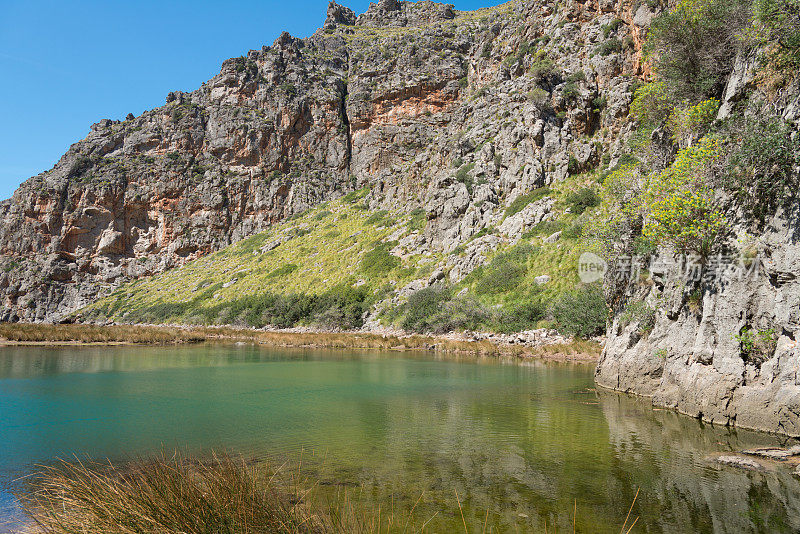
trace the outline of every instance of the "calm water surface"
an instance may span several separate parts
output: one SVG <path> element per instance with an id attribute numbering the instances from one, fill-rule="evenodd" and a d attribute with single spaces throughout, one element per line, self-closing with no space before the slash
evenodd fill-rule
<path id="1" fill-rule="evenodd" d="M 0 522 L 14 519 L 15 501 L 7 491 L 15 478 L 35 470 L 35 465 L 74 455 L 121 460 L 177 447 L 199 453 L 220 449 L 296 465 L 327 487 L 358 487 L 364 498 L 407 510 L 420 500 L 414 516 L 424 519 L 434 516 L 429 532 L 463 531 L 454 493 L 459 492 L 471 530 L 481 532 L 488 509 L 488 523 L 500 532 L 541 532 L 546 522 L 550 531 L 571 532 L 574 505 L 578 532 L 618 532 L 639 487 L 640 491 L 632 515 L 640 517 L 632 532 L 800 532 L 800 486 L 788 467 L 779 465 L 764 473 L 743 472 L 709 463 L 708 456 L 754 446 L 787 444 L 775 436 L 712 427 L 670 412 L 653 410 L 648 403 L 593 389 L 592 366 L 441 359 L 436 356 L 312 351 L 278 351 L 252 347 L 106 348 L 0 348 L 0 488 Z"/>

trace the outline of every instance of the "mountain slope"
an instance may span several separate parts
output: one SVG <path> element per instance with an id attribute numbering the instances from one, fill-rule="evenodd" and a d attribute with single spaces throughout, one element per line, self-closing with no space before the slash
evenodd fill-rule
<path id="1" fill-rule="evenodd" d="M 273 45 L 224 62 L 220 74 L 192 93 L 169 93 L 167 105 L 122 122 L 100 121 L 85 140 L 75 144 L 52 170 L 26 181 L 9 201 L 0 204 L 3 272 L 0 287 L 4 303 L 2 320 L 51 321 L 60 319 L 127 280 L 160 272 L 218 249 L 318 203 L 369 185 L 372 208 L 421 207 L 428 213 L 423 248 L 447 251 L 500 219 L 503 208 L 521 194 L 567 176 L 569 167 L 590 167 L 600 161 L 600 146 L 613 146 L 624 121 L 633 81 L 629 76 L 638 73 L 639 19 L 649 21 L 648 7 L 640 7 L 635 22 L 630 7 L 573 3 L 555 9 L 548 2 L 515 2 L 466 14 L 438 4 L 382 1 L 357 18 L 349 9 L 331 3 L 325 27 L 307 40 L 281 35 Z M 609 40 L 620 47 L 602 48 Z"/>

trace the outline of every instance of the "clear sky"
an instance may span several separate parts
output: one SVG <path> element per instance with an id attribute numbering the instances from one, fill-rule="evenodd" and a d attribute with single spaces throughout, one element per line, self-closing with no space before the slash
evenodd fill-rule
<path id="1" fill-rule="evenodd" d="M 174 90 L 192 91 L 218 73 L 222 61 L 270 44 L 284 30 L 302 38 L 311 34 L 324 22 L 328 0 L 247 0 L 233 1 L 108 0 L 86 1 L 0 0 L 0 199 L 8 198 L 22 181 L 52 167 L 71 144 L 86 136 L 92 123 L 104 118 L 123 119 L 130 112 L 136 114 L 164 104 L 167 93 Z M 503 3 L 497 0 L 461 0 L 453 2 L 457 9 L 472 9 Z M 339 0 L 358 13 L 365 11 L 369 0 Z"/>

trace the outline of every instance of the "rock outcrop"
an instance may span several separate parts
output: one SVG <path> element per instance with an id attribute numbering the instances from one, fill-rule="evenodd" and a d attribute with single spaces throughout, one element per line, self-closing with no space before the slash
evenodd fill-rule
<path id="1" fill-rule="evenodd" d="M 797 343 L 800 332 L 800 207 L 795 200 L 780 203 L 767 219 L 758 224 L 742 214 L 744 206 L 728 198 L 731 237 L 727 254 L 721 254 L 691 271 L 666 250 L 641 265 L 652 273 L 652 283 L 642 285 L 629 280 L 606 280 L 616 310 L 605 350 L 596 372 L 597 383 L 604 387 L 650 397 L 655 406 L 671 408 L 709 422 L 796 436 L 800 436 L 800 348 Z M 752 62 L 739 58 L 728 82 L 719 116 L 726 117 L 746 89 L 754 93 L 745 114 L 760 114 L 759 102 L 767 100 L 750 85 Z M 795 138 L 800 134 L 800 83 L 794 82 L 772 105 Z M 648 318 L 631 316 L 620 303 L 640 301 L 653 312 Z"/>

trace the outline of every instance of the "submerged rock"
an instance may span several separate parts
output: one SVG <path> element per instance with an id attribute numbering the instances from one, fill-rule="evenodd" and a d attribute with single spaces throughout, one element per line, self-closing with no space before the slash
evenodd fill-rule
<path id="1" fill-rule="evenodd" d="M 752 459 L 741 456 L 729 455 L 722 455 L 715 459 L 717 463 L 728 466 L 749 470 L 763 470 L 764 468 L 761 464 Z"/>

